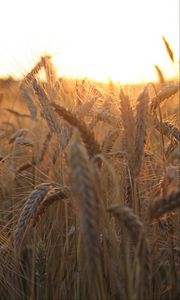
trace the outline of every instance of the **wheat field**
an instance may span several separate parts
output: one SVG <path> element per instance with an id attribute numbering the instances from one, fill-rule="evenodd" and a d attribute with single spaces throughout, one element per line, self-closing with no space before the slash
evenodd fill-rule
<path id="1" fill-rule="evenodd" d="M 160 82 L 143 85 L 120 85 L 111 81 L 107 84 L 99 83 L 86 78 L 82 80 L 68 79 L 64 77 L 58 78 L 50 56 L 44 56 L 20 82 L 12 78 L 0 80 L 0 241 L 0 299 L 5 300 L 39 300 L 43 299 L 56 300 L 86 299 L 93 300 L 141 300 L 176 299 L 180 298 L 180 136 L 179 85 L 178 80 L 167 81 L 158 66 L 155 66 Z M 173 56 L 165 39 L 167 50 L 173 63 Z"/>

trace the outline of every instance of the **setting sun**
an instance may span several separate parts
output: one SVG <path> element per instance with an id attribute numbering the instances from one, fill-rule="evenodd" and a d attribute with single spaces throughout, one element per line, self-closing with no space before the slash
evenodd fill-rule
<path id="1" fill-rule="evenodd" d="M 161 0 L 157 1 L 133 0 L 124 1 L 114 0 L 109 1 L 93 0 L 90 1 L 78 0 L 27 1 L 22 0 L 12 1 L 8 0 L 1 3 L 1 16 L 0 20 L 1 36 L 0 59 L 0 76 L 9 75 L 15 75 L 20 77 L 28 71 L 43 53 L 47 53 L 52 55 L 53 62 L 56 66 L 59 74 L 67 76 L 90 77 L 99 80 L 105 80 L 109 78 L 122 82 L 134 82 L 156 80 L 157 76 L 154 66 L 155 63 L 161 68 L 167 78 L 177 76 L 179 55 L 179 0 Z M 174 52 L 175 60 L 174 67 L 168 57 L 162 40 L 162 36 L 166 37 Z"/>

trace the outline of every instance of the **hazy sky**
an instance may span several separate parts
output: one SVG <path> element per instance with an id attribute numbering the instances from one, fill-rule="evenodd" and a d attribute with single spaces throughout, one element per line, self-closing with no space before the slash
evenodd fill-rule
<path id="1" fill-rule="evenodd" d="M 175 70 L 168 57 L 161 37 L 164 35 L 175 52 L 175 58 L 177 63 L 179 59 L 179 0 L 74 0 L 53 0 L 49 1 L 33 0 L 0 0 L 0 77 L 4 74 L 14 74 L 21 76 L 31 69 L 38 59 L 41 54 L 48 53 L 53 55 L 53 62 L 57 65 L 59 74 L 63 74 L 75 76 L 89 76 L 99 79 L 104 79 L 109 76 L 113 79 L 121 81 L 146 81 L 153 80 L 156 75 L 153 65 L 158 64 L 164 71 L 166 76 L 174 76 Z"/>

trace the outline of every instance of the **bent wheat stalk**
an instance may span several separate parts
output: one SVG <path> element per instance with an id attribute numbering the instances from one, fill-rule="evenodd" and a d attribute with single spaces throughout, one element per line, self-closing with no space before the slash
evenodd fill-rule
<path id="1" fill-rule="evenodd" d="M 178 143 L 179 141 L 180 143 L 180 131 L 176 126 L 171 123 L 172 122 L 166 121 L 161 123 L 156 116 L 155 118 L 154 116 L 153 122 L 156 129 L 160 132 L 163 132 L 161 133 L 169 138 L 174 137 Z"/>
<path id="2" fill-rule="evenodd" d="M 22 164 L 16 169 L 16 175 L 20 173 L 25 170 L 26 170 L 31 167 L 33 167 L 33 166 L 32 162 L 28 162 L 30 161 L 27 162 Z"/>
<path id="3" fill-rule="evenodd" d="M 67 187 L 61 186 L 63 187 L 56 187 L 49 191 L 44 200 L 40 204 L 37 209 L 33 217 L 32 226 L 30 227 L 34 227 L 36 226 L 38 222 L 41 217 L 50 206 L 55 202 L 59 200 L 67 199 L 69 196 L 70 195 L 69 188 Z"/>
<path id="4" fill-rule="evenodd" d="M 153 99 L 152 97 L 150 108 L 151 106 L 151 110 L 153 111 L 157 108 L 159 104 L 163 102 L 165 100 L 169 98 L 178 92 L 178 91 L 180 87 L 180 85 L 178 84 L 170 84 L 170 85 L 163 87 L 160 91 L 159 90 L 157 94 Z"/>
<path id="5" fill-rule="evenodd" d="M 30 130 L 26 128 L 20 128 L 22 129 L 18 129 L 15 133 L 11 135 L 9 142 L 9 144 L 13 143 L 16 139 L 16 138 L 21 137 L 23 137 L 30 133 Z"/>
<path id="6" fill-rule="evenodd" d="M 52 187 L 52 183 L 43 183 L 39 185 L 35 187 L 35 188 L 31 193 L 26 202 L 19 218 L 17 222 L 16 227 L 13 234 L 12 238 L 12 242 L 16 249 L 18 245 L 19 245 L 23 238 L 25 234 L 30 221 L 32 217 L 36 211 L 37 208 L 48 192 L 51 187 Z"/>
<path id="7" fill-rule="evenodd" d="M 160 198 L 162 199 L 157 200 L 150 206 L 149 211 L 149 216 L 150 220 L 155 219 L 153 218 L 158 218 L 164 215 L 164 214 L 169 212 L 179 207 L 180 205 L 180 189 L 179 191 L 171 193 L 171 194 L 165 197 Z"/>
<path id="8" fill-rule="evenodd" d="M 81 134 L 83 141 L 85 144 L 90 157 L 93 157 L 101 152 L 100 147 L 98 143 L 95 139 L 93 132 L 90 131 L 86 124 L 86 123 L 81 120 L 78 119 L 75 114 L 74 114 L 65 108 L 57 104 L 53 103 L 52 104 L 52 105 L 59 116 L 63 117 L 68 123 L 77 128 L 78 128 Z"/>
<path id="9" fill-rule="evenodd" d="M 138 216 L 134 214 L 133 210 L 130 208 L 125 206 L 121 206 L 117 204 L 118 205 L 114 204 L 110 206 L 107 211 L 112 213 L 121 223 L 122 224 L 126 227 L 132 240 L 136 245 L 138 242 L 138 240 L 141 235 L 145 236 L 144 227 Z"/>

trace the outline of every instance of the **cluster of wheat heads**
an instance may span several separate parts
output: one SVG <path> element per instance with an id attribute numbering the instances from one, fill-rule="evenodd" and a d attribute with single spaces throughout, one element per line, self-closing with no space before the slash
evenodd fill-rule
<path id="1" fill-rule="evenodd" d="M 87 80 L 73 80 L 57 77 L 49 56 L 44 56 L 38 63 L 12 91 L 12 95 L 18 91 L 19 97 L 26 104 L 7 106 L 5 88 L 2 93 L 1 111 L 6 117 L 1 119 L 0 136 L 1 140 L 0 151 L 0 229 L 0 299 L 50 299 L 57 300 L 64 299 L 115 300 L 178 299 L 180 295 L 180 188 L 179 183 L 180 167 L 179 163 L 180 155 L 179 143 L 180 139 L 178 96 L 179 84 L 175 82 L 168 82 L 162 77 L 160 84 L 135 87 L 122 87 L 112 82 L 105 85 Z M 43 68 L 46 77 L 42 82 L 39 73 Z M 168 108 L 169 102 L 173 103 L 173 110 Z"/>

